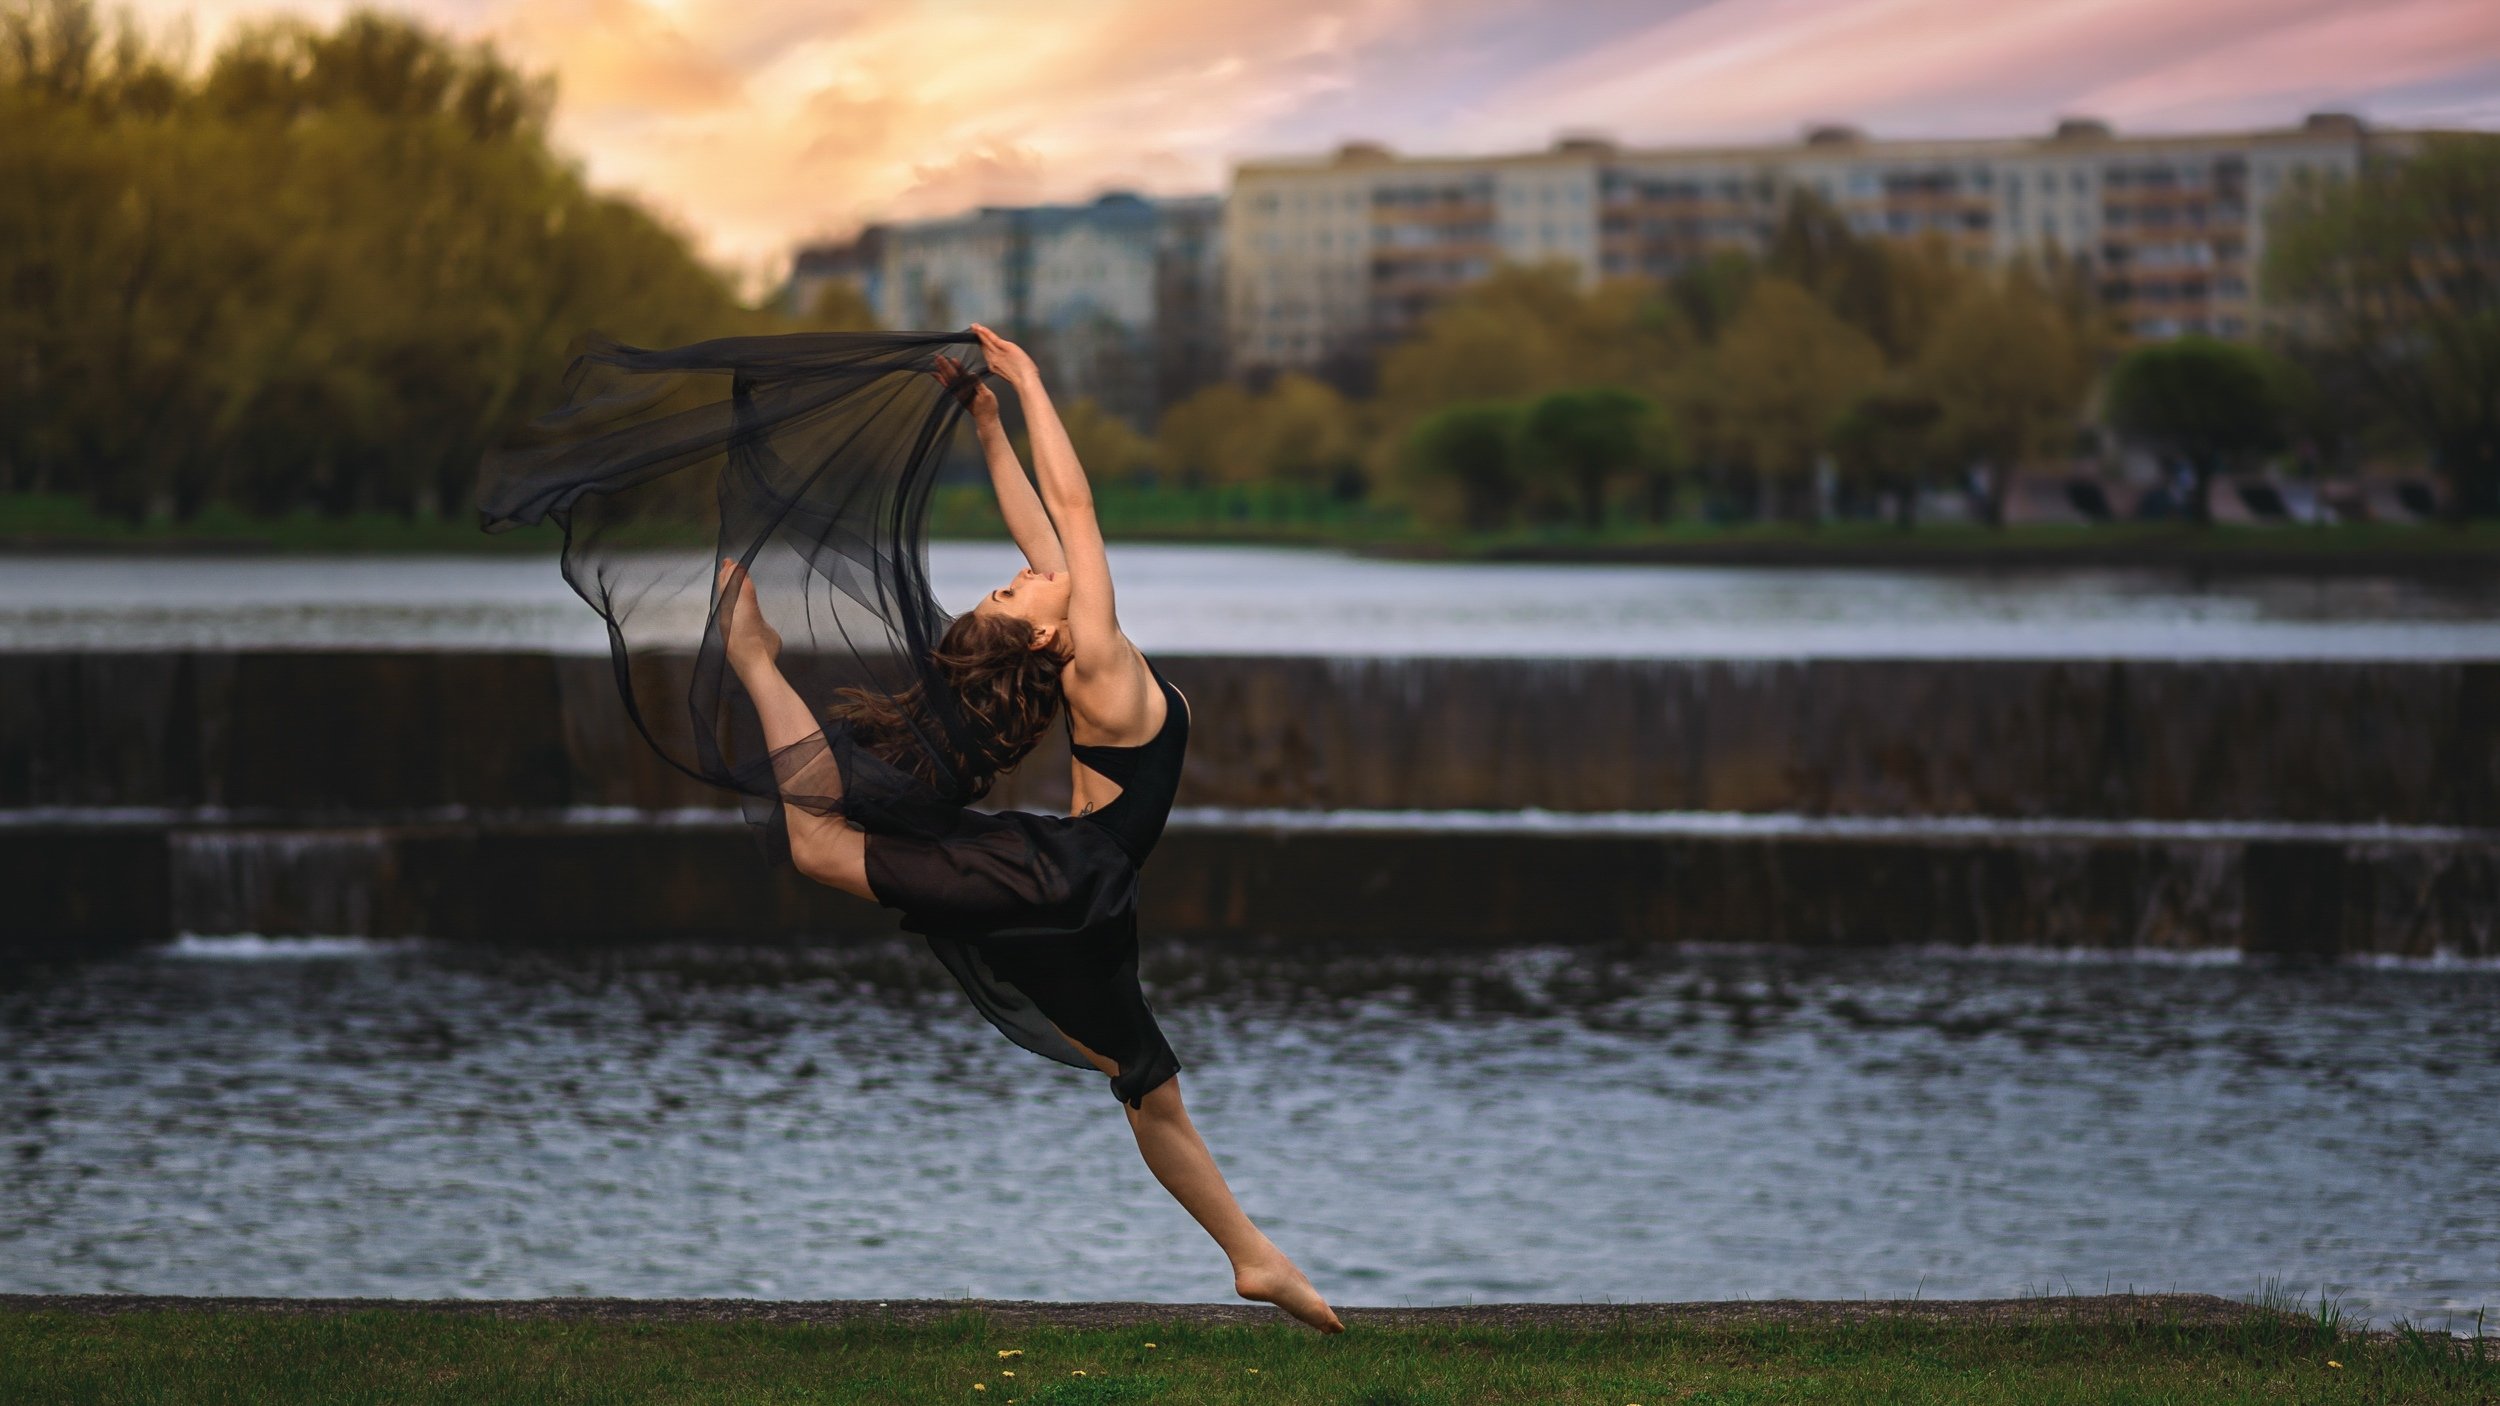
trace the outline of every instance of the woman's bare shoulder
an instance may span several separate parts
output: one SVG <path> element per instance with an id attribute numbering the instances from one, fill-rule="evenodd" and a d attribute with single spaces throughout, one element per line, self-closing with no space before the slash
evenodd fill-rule
<path id="1" fill-rule="evenodd" d="M 1062 675 L 1062 688 L 1069 711 L 1081 730 L 1097 734 L 1123 735 L 1138 730 L 1159 691 L 1151 686 L 1151 677 L 1142 654 L 1123 634 L 1093 649 L 1081 649 Z"/>

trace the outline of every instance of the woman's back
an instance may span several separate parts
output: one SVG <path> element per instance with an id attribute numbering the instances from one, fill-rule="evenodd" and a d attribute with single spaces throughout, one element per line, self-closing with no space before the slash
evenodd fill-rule
<path id="1" fill-rule="evenodd" d="M 1187 700 L 1149 661 L 1144 661 L 1163 704 L 1163 719 L 1151 738 L 1133 745 L 1076 742 L 1072 710 L 1070 732 L 1077 817 L 1108 829 L 1133 862 L 1142 865 L 1163 832 L 1176 797 L 1187 749 L 1190 721 Z"/>

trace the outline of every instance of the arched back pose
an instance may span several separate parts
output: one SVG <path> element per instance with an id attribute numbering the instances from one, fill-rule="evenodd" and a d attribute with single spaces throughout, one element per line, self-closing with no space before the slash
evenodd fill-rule
<path id="1" fill-rule="evenodd" d="M 957 689 L 979 752 L 957 771 L 985 776 L 1029 750 L 1052 687 L 1064 695 L 1073 755 L 1073 815 L 977 812 L 940 799 L 906 767 L 927 724 L 913 715 L 926 699 L 854 696 L 823 725 L 779 668 L 780 643 L 740 562 L 722 560 L 716 579 L 727 662 L 760 717 L 786 817 L 791 861 L 813 880 L 903 911 L 905 928 L 923 934 L 993 1024 L 1028 1049 L 1108 1074 L 1150 1170 L 1228 1255 L 1238 1295 L 1271 1303 L 1325 1332 L 1343 1326 L 1305 1276 L 1242 1212 L 1182 1103 L 1177 1061 L 1137 983 L 1136 883 L 1173 805 L 1189 731 L 1188 702 L 1123 634 L 1088 481 L 1030 355 L 984 327 L 972 328 L 989 368 L 1017 391 L 1030 433 L 1038 495 L 1001 426 L 997 399 L 971 368 L 941 355 L 931 369 L 972 416 L 1004 519 L 1028 565 L 948 628 L 936 671 Z"/>

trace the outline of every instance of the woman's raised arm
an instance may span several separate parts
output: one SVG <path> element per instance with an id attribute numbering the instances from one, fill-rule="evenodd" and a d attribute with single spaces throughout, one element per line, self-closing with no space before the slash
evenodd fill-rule
<path id="1" fill-rule="evenodd" d="M 1030 438 L 1040 499 L 1053 524 L 1071 576 L 1070 619 L 1078 652 L 1077 666 L 1110 658 L 1113 651 L 1130 652 L 1118 628 L 1112 582 L 1089 481 L 1030 355 L 982 325 L 973 324 L 991 366 L 1017 391 Z"/>
<path id="2" fill-rule="evenodd" d="M 1035 572 L 1068 571 L 1066 556 L 1051 519 L 1024 469 L 1002 424 L 998 402 L 990 387 L 952 358 L 940 354 L 933 374 L 964 404 L 975 427 L 1001 514 L 1011 537 Z"/>

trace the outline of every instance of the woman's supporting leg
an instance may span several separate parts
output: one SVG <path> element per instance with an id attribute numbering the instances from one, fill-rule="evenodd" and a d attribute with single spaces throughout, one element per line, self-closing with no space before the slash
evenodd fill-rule
<path id="1" fill-rule="evenodd" d="M 1219 1244 L 1232 1264 L 1237 1295 L 1246 1299 L 1268 1302 L 1325 1333 L 1343 1331 L 1342 1323 L 1300 1269 L 1256 1227 L 1240 1208 L 1182 1102 L 1177 1075 L 1149 1092 L 1138 1107 L 1125 1110 L 1143 1157 L 1155 1177 Z"/>
<path id="2" fill-rule="evenodd" d="M 1156 1179 L 1213 1238 L 1231 1262 L 1237 1295 L 1248 1300 L 1268 1302 L 1326 1334 L 1344 1331 L 1341 1321 L 1299 1268 L 1243 1212 L 1183 1104 L 1177 1075 L 1147 1093 L 1138 1107 L 1123 1106 L 1144 1160 Z M 1069 1042 L 1106 1074 L 1116 1076 L 1120 1065 L 1071 1038 Z"/>

